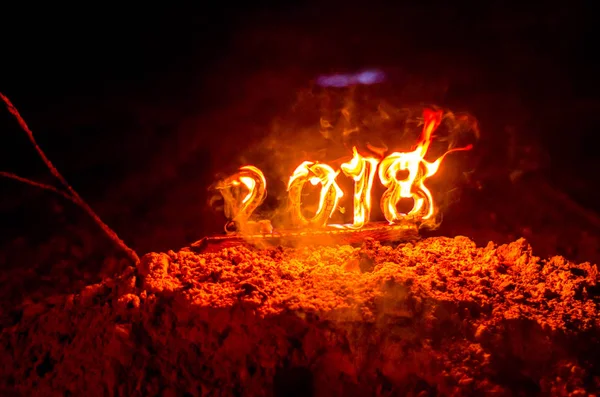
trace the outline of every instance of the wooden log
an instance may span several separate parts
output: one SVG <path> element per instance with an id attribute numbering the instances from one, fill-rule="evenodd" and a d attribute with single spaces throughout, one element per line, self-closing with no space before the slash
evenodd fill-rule
<path id="1" fill-rule="evenodd" d="M 192 244 L 188 249 L 198 253 L 215 252 L 228 247 L 244 245 L 265 248 L 280 246 L 295 247 L 322 245 L 361 245 L 366 238 L 372 238 L 381 242 L 395 243 L 415 240 L 419 238 L 417 225 L 411 223 L 391 225 L 386 222 L 375 222 L 366 225 L 360 229 L 330 227 L 318 230 L 283 230 L 268 234 L 259 234 L 245 235 L 234 233 L 226 235 L 206 237 Z"/>

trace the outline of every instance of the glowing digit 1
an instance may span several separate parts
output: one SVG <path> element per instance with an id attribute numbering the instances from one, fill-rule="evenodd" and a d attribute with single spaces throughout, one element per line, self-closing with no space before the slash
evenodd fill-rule
<path id="1" fill-rule="evenodd" d="M 298 166 L 289 180 L 288 187 L 291 214 L 293 222 L 302 226 L 322 227 L 326 225 L 327 220 L 331 217 L 338 205 L 340 198 L 344 196 L 342 191 L 335 181 L 335 179 L 339 173 L 335 171 L 329 166 L 325 164 L 317 164 L 307 161 Z M 322 184 L 318 208 L 314 216 L 310 218 L 306 218 L 302 213 L 302 189 L 306 182 L 310 182 L 313 185 Z"/>
<path id="2" fill-rule="evenodd" d="M 358 154 L 356 147 L 353 147 L 353 158 L 348 162 L 341 165 L 341 168 L 344 174 L 352 178 L 355 182 L 354 193 L 354 215 L 353 224 L 349 227 L 357 229 L 363 227 L 365 223 L 369 221 L 371 208 L 371 192 L 373 185 L 374 179 L 379 161 L 374 158 L 365 158 Z"/>

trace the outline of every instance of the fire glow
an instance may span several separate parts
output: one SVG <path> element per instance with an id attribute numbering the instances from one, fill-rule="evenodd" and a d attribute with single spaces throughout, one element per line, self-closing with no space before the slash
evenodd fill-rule
<path id="1" fill-rule="evenodd" d="M 383 186 L 387 188 L 380 199 L 380 206 L 387 222 L 391 225 L 409 221 L 416 222 L 430 220 L 436 212 L 432 194 L 425 184 L 426 180 L 437 173 L 442 162 L 446 155 L 452 152 L 470 150 L 472 146 L 450 149 L 432 163 L 424 159 L 429 149 L 434 132 L 442 121 L 443 112 L 427 109 L 423 111 L 424 124 L 420 138 L 414 150 L 407 152 L 394 152 L 381 159 L 361 155 L 354 146 L 352 159 L 341 165 L 339 171 L 326 164 L 304 160 L 293 172 L 287 185 L 289 211 L 292 223 L 297 227 L 315 229 L 329 226 L 337 228 L 359 229 L 369 222 L 372 208 L 372 190 L 376 175 Z M 224 180 L 217 186 L 224 198 L 226 216 L 234 222 L 237 230 L 243 232 L 248 221 L 253 212 L 266 198 L 266 180 L 261 170 L 253 166 L 243 166 L 239 172 Z M 353 223 L 344 225 L 326 224 L 339 207 L 339 201 L 345 194 L 335 180 L 341 172 L 354 181 L 353 206 Z M 306 217 L 303 213 L 302 193 L 306 184 L 321 185 L 317 209 L 312 217 Z M 406 213 L 400 212 L 397 207 L 400 199 L 413 199 L 413 207 Z M 405 176 L 402 180 L 398 178 L 398 172 L 403 172 Z"/>

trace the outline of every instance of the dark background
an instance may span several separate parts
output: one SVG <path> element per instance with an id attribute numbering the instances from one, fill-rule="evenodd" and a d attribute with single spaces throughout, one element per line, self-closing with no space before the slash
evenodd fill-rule
<path id="1" fill-rule="evenodd" d="M 595 14 L 587 2 L 527 3 L 490 1 L 474 3 L 453 2 L 443 5 L 425 2 L 384 5 L 377 2 L 273 5 L 257 3 L 243 7 L 113 7 L 4 11 L 1 16 L 0 89 L 20 109 L 43 149 L 76 190 L 122 238 L 140 253 L 180 248 L 208 234 L 222 231 L 222 220 L 208 205 L 207 189 L 219 171 L 238 165 L 243 150 L 267 136 L 274 118 L 286 113 L 318 74 L 379 66 L 388 72 L 387 89 L 400 104 L 432 103 L 473 114 L 480 122 L 482 138 L 472 155 L 478 168 L 469 180 L 462 180 L 463 200 L 445 219 L 447 226 L 438 233 L 456 234 L 489 227 L 495 233 L 482 234 L 481 243 L 487 239 L 504 240 L 524 235 L 532 239 L 548 230 L 586 228 L 597 219 L 583 209 L 600 210 L 596 183 L 598 114 L 600 110 Z M 92 224 L 66 201 L 9 180 L 0 180 L 0 228 L 3 267 L 30 266 L 62 260 L 66 251 L 80 259 L 95 251 L 99 262 L 108 248 Z M 4 110 L 0 114 L 0 169 L 49 183 L 52 179 L 16 125 Z M 561 213 L 552 219 L 526 221 L 532 210 Z M 570 210 L 561 208 L 555 192 L 567 193 Z M 570 249 L 543 250 L 539 252 L 578 256 Z M 530 202 L 525 198 L 538 188 L 538 195 Z"/>

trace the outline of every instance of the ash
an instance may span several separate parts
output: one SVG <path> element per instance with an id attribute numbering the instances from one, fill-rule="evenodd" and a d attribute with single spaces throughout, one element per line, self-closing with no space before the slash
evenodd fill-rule
<path id="1" fill-rule="evenodd" d="M 239 246 L 204 255 L 187 251 L 147 254 L 136 269 L 131 267 L 116 277 L 86 287 L 76 294 L 54 296 L 24 306 L 10 327 L 2 329 L 0 349 L 0 378 L 6 393 L 49 395 L 146 395 L 343 396 L 531 394 L 584 396 L 600 391 L 598 328 L 599 279 L 597 265 L 572 263 L 560 256 L 541 260 L 523 238 L 508 245 L 479 247 L 466 237 L 447 238 L 437 237 L 393 247 L 368 239 L 361 247 L 341 246 L 258 250 Z"/>

